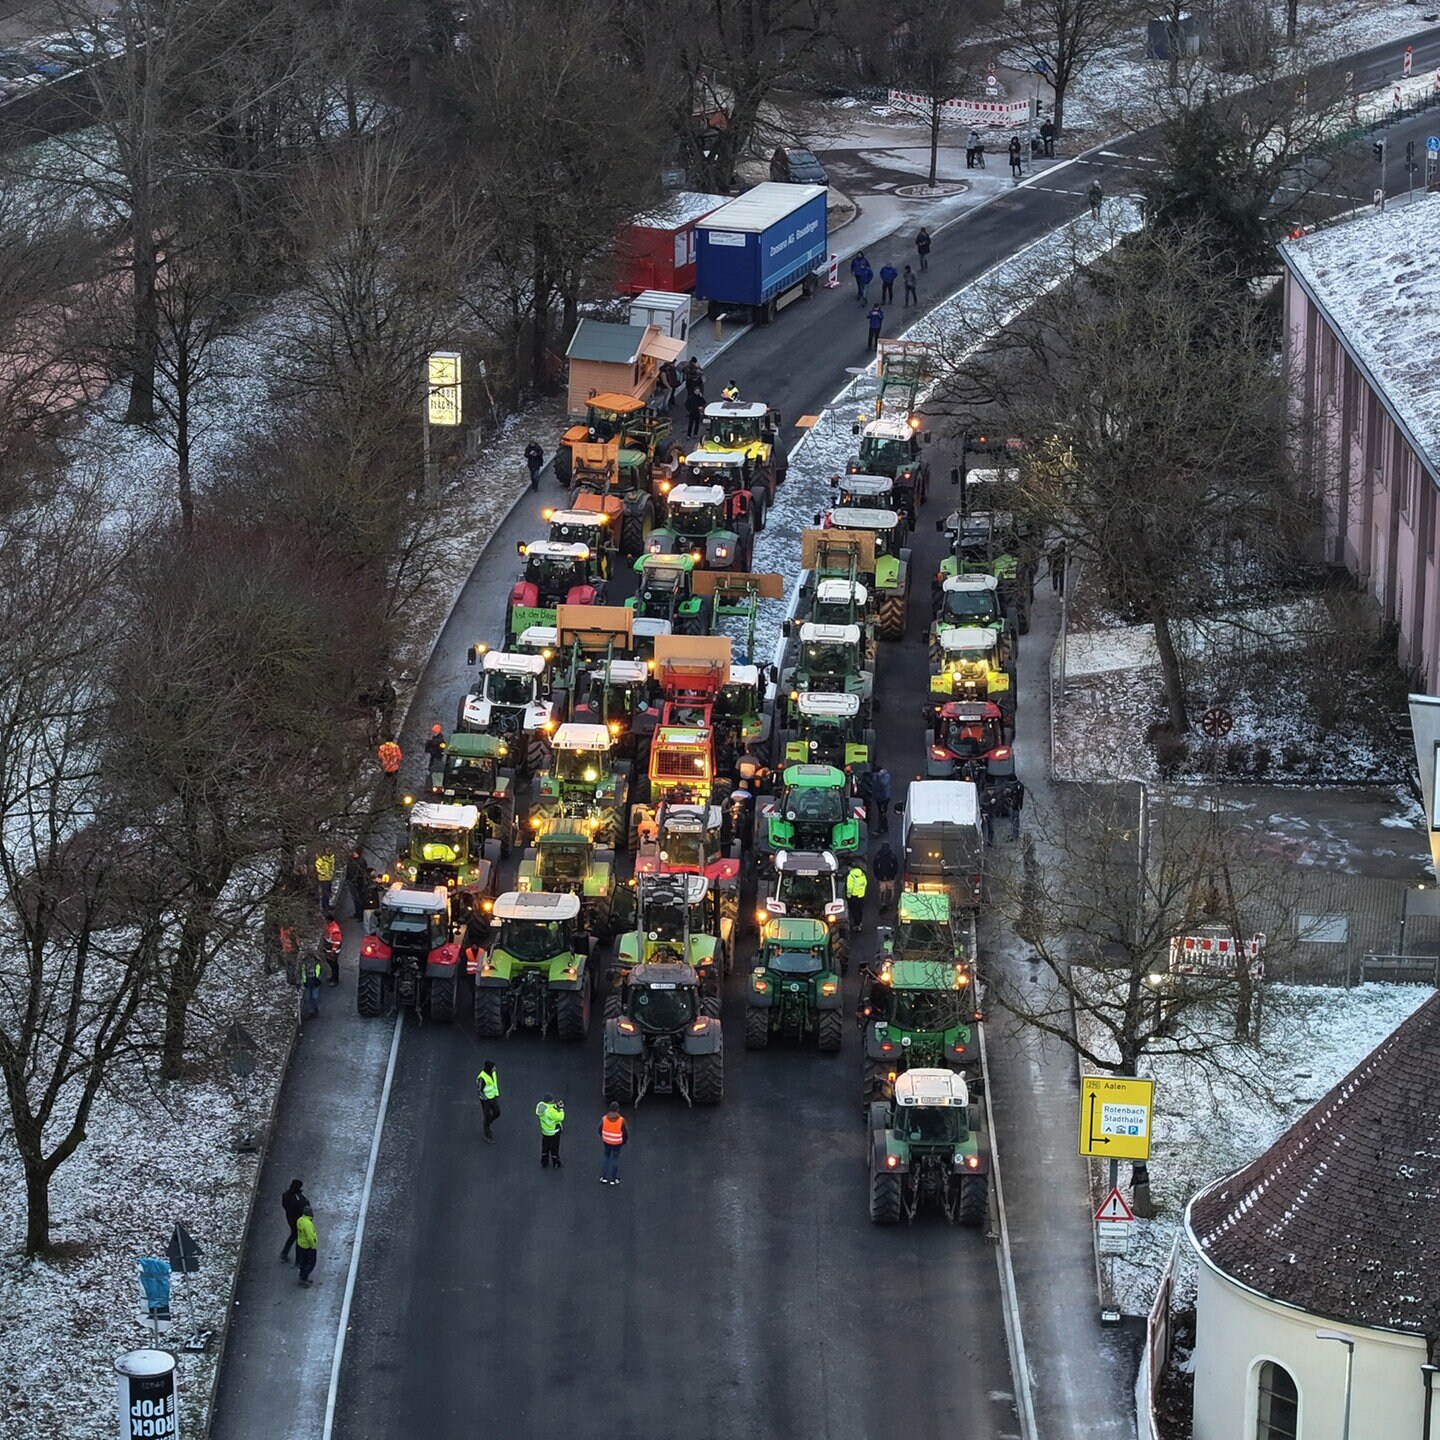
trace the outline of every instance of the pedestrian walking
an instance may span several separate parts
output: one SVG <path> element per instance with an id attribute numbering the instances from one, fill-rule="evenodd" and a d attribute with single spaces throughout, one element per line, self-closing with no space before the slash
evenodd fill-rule
<path id="1" fill-rule="evenodd" d="M 1012 137 L 1009 146 L 1009 161 L 1013 178 L 1017 180 L 1020 178 L 1022 163 L 1022 149 L 1019 137 Z"/>
<path id="2" fill-rule="evenodd" d="M 481 1102 L 483 1129 L 483 1137 L 487 1142 L 494 1143 L 492 1127 L 500 1115 L 500 1086 L 497 1067 L 492 1059 L 485 1059 L 476 1077 L 477 1092 Z"/>
<path id="3" fill-rule="evenodd" d="M 1049 573 L 1053 592 L 1062 592 L 1064 588 L 1067 559 L 1067 548 L 1064 539 L 1053 544 L 1048 554 Z"/>
<path id="4" fill-rule="evenodd" d="M 294 1179 L 287 1190 L 280 1197 L 288 1228 L 288 1236 L 280 1254 L 281 1263 L 291 1264 L 290 1254 L 292 1247 L 297 1244 L 297 1223 L 300 1218 L 309 1208 L 309 1202 L 303 1192 L 304 1182 L 299 1179 Z"/>
<path id="5" fill-rule="evenodd" d="M 382 886 L 380 878 L 374 868 L 366 866 L 365 907 L 363 917 L 363 928 L 366 935 L 376 934 L 376 917 L 379 909 Z"/>
<path id="6" fill-rule="evenodd" d="M 621 1151 L 628 1140 L 628 1125 L 620 1113 L 619 1104 L 611 1103 L 597 1130 L 602 1140 L 602 1160 L 601 1183 L 616 1185 L 620 1183 L 619 1166 Z"/>
<path id="7" fill-rule="evenodd" d="M 1087 192 L 1087 198 L 1093 218 L 1098 219 L 1100 215 L 1103 193 L 1101 182 L 1097 179 L 1093 180 Z"/>
<path id="8" fill-rule="evenodd" d="M 336 865 L 336 856 L 328 851 L 317 854 L 314 861 L 314 870 L 316 878 L 319 907 L 324 918 L 328 921 L 332 916 L 333 889 Z"/>
<path id="9" fill-rule="evenodd" d="M 991 789 L 983 787 L 980 790 L 980 811 L 984 845 L 988 847 L 994 844 L 994 816 L 996 805 L 994 793 Z"/>
<path id="10" fill-rule="evenodd" d="M 856 253 L 850 264 L 850 270 L 857 286 L 857 301 L 862 305 L 866 303 L 868 286 L 873 278 L 873 270 L 863 250 Z"/>
<path id="11" fill-rule="evenodd" d="M 303 1018 L 318 1018 L 320 1012 L 319 1003 L 319 995 L 322 971 L 322 962 L 320 956 L 312 951 L 302 960 Z"/>
<path id="12" fill-rule="evenodd" d="M 1025 796 L 1025 788 L 1016 776 L 1011 778 L 1005 788 L 1004 797 L 1011 823 L 1010 839 L 1014 841 L 1020 839 L 1022 813 Z"/>
<path id="13" fill-rule="evenodd" d="M 865 901 L 868 890 L 868 880 L 863 868 L 857 863 L 851 866 L 846 876 L 845 885 L 847 906 L 852 934 L 858 934 L 863 929 L 864 909 Z"/>
<path id="14" fill-rule="evenodd" d="M 688 418 L 686 434 L 690 438 L 699 437 L 705 405 L 704 392 L 696 389 L 690 389 L 686 401 L 686 411 Z"/>
<path id="15" fill-rule="evenodd" d="M 403 753 L 400 746 L 392 738 L 384 740 L 377 748 L 377 759 L 381 769 L 384 783 L 392 797 L 398 782 L 398 775 L 403 759 Z"/>
<path id="16" fill-rule="evenodd" d="M 864 808 L 869 832 L 873 833 L 876 813 L 873 790 L 873 773 L 867 768 L 855 779 L 854 790 Z"/>
<path id="17" fill-rule="evenodd" d="M 354 849 L 347 858 L 344 874 L 344 882 L 352 902 L 354 919 L 363 920 L 366 893 L 368 886 L 368 868 L 359 849 Z"/>
<path id="18" fill-rule="evenodd" d="M 892 795 L 892 779 L 888 768 L 882 765 L 873 772 L 872 784 L 875 801 L 878 812 L 880 829 L 889 834 L 889 811 Z"/>
<path id="19" fill-rule="evenodd" d="M 343 935 L 339 922 L 333 919 L 326 923 L 324 935 L 324 957 L 330 973 L 330 985 L 334 987 L 340 985 L 340 956 L 343 945 Z"/>
<path id="20" fill-rule="evenodd" d="M 703 370 L 696 356 L 690 356 L 684 370 L 684 378 L 687 389 L 703 389 Z"/>
<path id="21" fill-rule="evenodd" d="M 1039 132 L 1042 142 L 1044 155 L 1048 158 L 1054 158 L 1055 127 L 1053 121 L 1048 118 L 1039 126 Z"/>
<path id="22" fill-rule="evenodd" d="M 546 1093 L 535 1109 L 541 1135 L 541 1168 L 548 1168 L 553 1161 L 554 1168 L 561 1168 L 560 1148 L 565 1114 L 563 1101 L 556 1101 L 550 1093 Z"/>
<path id="23" fill-rule="evenodd" d="M 976 151 L 978 144 L 978 134 L 972 130 L 967 138 L 966 147 L 966 169 L 975 169 L 976 157 Z"/>
<path id="24" fill-rule="evenodd" d="M 525 448 L 524 455 L 528 470 L 531 491 L 538 490 L 539 478 L 544 462 L 544 453 L 542 448 L 536 440 L 532 439 Z"/>
<path id="25" fill-rule="evenodd" d="M 879 273 L 882 284 L 882 291 L 881 304 L 887 304 L 893 303 L 893 287 L 898 276 L 898 272 L 891 262 L 887 262 L 881 269 Z"/>
<path id="26" fill-rule="evenodd" d="M 928 259 L 932 244 L 930 235 L 927 229 L 922 226 L 917 233 L 915 243 L 919 258 L 920 272 L 924 273 L 928 271 Z"/>
<path id="27" fill-rule="evenodd" d="M 310 1277 L 316 1265 L 318 1248 L 318 1239 L 311 1206 L 307 1203 L 296 1221 L 296 1254 L 299 1271 L 298 1284 L 308 1289 L 312 1283 Z"/>
<path id="28" fill-rule="evenodd" d="M 906 264 L 903 271 L 903 282 L 904 308 L 918 305 L 917 287 L 915 274 L 911 266 Z"/>
<path id="29" fill-rule="evenodd" d="M 884 311 L 877 303 L 867 314 L 867 352 L 876 352 L 878 348 L 878 342 L 884 322 Z"/>
<path id="30" fill-rule="evenodd" d="M 879 906 L 881 915 L 894 909 L 896 887 L 899 871 L 898 859 L 887 840 L 882 842 L 871 863 L 871 867 L 879 886 Z"/>
<path id="31" fill-rule="evenodd" d="M 674 408 L 676 396 L 683 383 L 680 373 L 672 360 L 667 360 L 661 366 L 659 372 L 659 380 L 668 389 L 667 409 Z"/>

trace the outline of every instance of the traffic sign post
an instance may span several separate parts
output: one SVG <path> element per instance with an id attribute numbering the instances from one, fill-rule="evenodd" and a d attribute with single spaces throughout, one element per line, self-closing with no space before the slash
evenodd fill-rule
<path id="1" fill-rule="evenodd" d="M 1083 1156 L 1119 1161 L 1123 1159 L 1145 1161 L 1150 1153 L 1154 1084 L 1153 1079 L 1119 1076 L 1087 1076 L 1082 1078 L 1079 1135 L 1079 1153 Z"/>
<path id="2" fill-rule="evenodd" d="M 1134 1220 L 1135 1214 L 1117 1187 L 1112 1187 L 1097 1209 L 1094 1219 L 1098 1222 L 1113 1222 L 1128 1223 Z"/>

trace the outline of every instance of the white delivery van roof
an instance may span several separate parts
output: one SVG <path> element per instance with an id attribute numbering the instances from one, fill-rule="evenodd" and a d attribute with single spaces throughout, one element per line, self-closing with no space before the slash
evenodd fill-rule
<path id="1" fill-rule="evenodd" d="M 826 186 L 765 182 L 755 186 L 744 194 L 708 214 L 697 223 L 696 229 L 759 233 L 800 209 L 803 204 L 815 197 L 824 197 L 827 193 Z"/>
<path id="2" fill-rule="evenodd" d="M 972 828 L 978 827 L 980 815 L 977 786 L 970 781 L 916 780 L 909 785 L 905 805 L 905 821 L 907 828 L 932 824 L 950 824 Z"/>

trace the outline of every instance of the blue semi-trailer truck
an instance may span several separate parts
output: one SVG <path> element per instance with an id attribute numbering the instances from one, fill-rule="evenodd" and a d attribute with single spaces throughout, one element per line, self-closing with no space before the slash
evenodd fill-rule
<path id="1" fill-rule="evenodd" d="M 701 219 L 696 226 L 696 294 L 707 302 L 711 319 L 724 313 L 767 324 L 789 301 L 814 292 L 821 280 L 819 272 L 827 262 L 827 190 L 824 186 L 766 182 L 755 187 Z"/>

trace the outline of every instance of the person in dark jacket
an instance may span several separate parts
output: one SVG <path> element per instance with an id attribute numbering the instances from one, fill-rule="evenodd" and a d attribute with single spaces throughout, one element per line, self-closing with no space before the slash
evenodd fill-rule
<path id="1" fill-rule="evenodd" d="M 345 884 L 352 901 L 354 918 L 363 921 L 368 887 L 368 870 L 360 850 L 354 849 L 346 861 L 344 876 Z"/>
<path id="2" fill-rule="evenodd" d="M 879 885 L 880 913 L 894 909 L 896 885 L 899 872 L 898 860 L 887 840 L 883 842 L 871 861 L 871 869 Z"/>
<path id="3" fill-rule="evenodd" d="M 850 270 L 857 286 L 857 301 L 862 305 L 866 303 L 868 286 L 873 276 L 873 270 L 863 250 L 857 252 L 850 263 Z"/>
<path id="4" fill-rule="evenodd" d="M 667 408 L 674 408 L 676 395 L 683 382 L 680 374 L 673 361 L 667 360 L 661 366 L 659 372 L 659 380 L 668 390 Z"/>
<path id="5" fill-rule="evenodd" d="M 1010 839 L 1016 840 L 1020 839 L 1022 813 L 1025 797 L 1025 787 L 1015 775 L 1008 782 L 1004 791 L 1004 801 L 1008 811 L 1011 823 Z"/>
<path id="6" fill-rule="evenodd" d="M 875 352 L 878 348 L 878 342 L 884 322 L 884 311 L 877 303 L 867 314 L 867 352 Z"/>
<path id="7" fill-rule="evenodd" d="M 529 474 L 531 491 L 538 490 L 540 472 L 544 463 L 544 452 L 537 441 L 533 440 L 525 447 L 524 456 Z"/>
<path id="8" fill-rule="evenodd" d="M 1047 118 L 1040 126 L 1039 131 L 1043 146 L 1044 156 L 1049 157 L 1054 157 L 1055 128 L 1053 122 Z"/>
<path id="9" fill-rule="evenodd" d="M 686 435 L 691 438 L 700 436 L 702 422 L 705 406 L 705 399 L 702 391 L 691 389 L 688 394 L 685 406 L 688 419 Z"/>
<path id="10" fill-rule="evenodd" d="M 1020 139 L 1012 136 L 1009 146 L 1009 161 L 1013 178 L 1019 180 L 1022 166 L 1022 149 Z"/>
<path id="11" fill-rule="evenodd" d="M 281 1201 L 288 1227 L 288 1237 L 280 1253 L 280 1258 L 283 1263 L 291 1263 L 290 1256 L 291 1249 L 297 1242 L 297 1221 L 309 1206 L 309 1202 L 303 1191 L 303 1180 L 294 1179 L 287 1190 L 282 1194 Z"/>
<path id="12" fill-rule="evenodd" d="M 873 772 L 872 783 L 873 794 L 878 815 L 879 828 L 888 834 L 889 830 L 889 812 L 892 796 L 892 779 L 888 768 L 882 765 Z"/>
<path id="13" fill-rule="evenodd" d="M 915 243 L 919 259 L 921 273 L 928 271 L 928 258 L 932 243 L 928 230 L 922 225 L 917 234 Z"/>
<path id="14" fill-rule="evenodd" d="M 882 284 L 881 304 L 887 304 L 893 303 L 893 288 L 899 273 L 892 264 L 888 262 L 881 269 L 879 273 Z"/>

